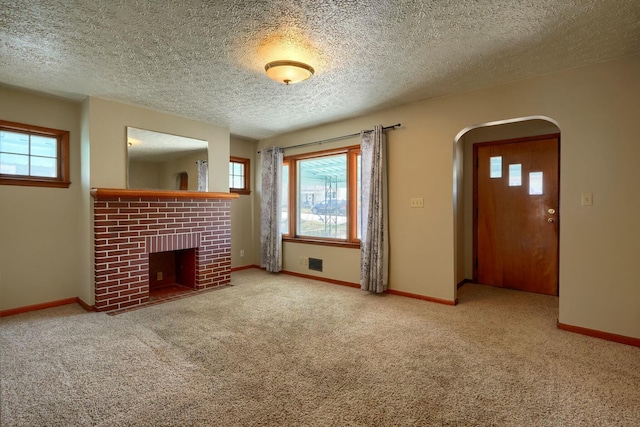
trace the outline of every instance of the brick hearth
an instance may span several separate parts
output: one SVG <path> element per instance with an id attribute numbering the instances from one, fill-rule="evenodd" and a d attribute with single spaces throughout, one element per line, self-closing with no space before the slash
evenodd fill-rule
<path id="1" fill-rule="evenodd" d="M 99 311 L 109 311 L 137 305 L 147 302 L 149 298 L 149 253 L 196 248 L 196 264 L 195 287 L 201 289 L 224 285 L 230 283 L 230 252 L 231 240 L 230 199 L 236 198 L 237 194 L 136 190 L 96 189 L 91 191 L 94 198 L 95 308 Z"/>

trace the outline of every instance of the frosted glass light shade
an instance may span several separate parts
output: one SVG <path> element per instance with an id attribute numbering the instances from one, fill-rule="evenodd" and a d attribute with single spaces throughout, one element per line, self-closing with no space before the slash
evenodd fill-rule
<path id="1" fill-rule="evenodd" d="M 265 65 L 265 69 L 267 76 L 273 80 L 287 85 L 305 80 L 312 76 L 314 73 L 314 69 L 309 65 L 296 61 L 280 60 L 276 61 L 270 62 Z"/>

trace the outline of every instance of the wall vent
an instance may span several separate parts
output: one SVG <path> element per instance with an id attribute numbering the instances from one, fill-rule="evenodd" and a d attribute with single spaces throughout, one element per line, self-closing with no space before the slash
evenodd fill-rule
<path id="1" fill-rule="evenodd" d="M 323 259 L 309 258 L 308 263 L 308 269 L 318 271 L 322 272 L 323 270 Z"/>

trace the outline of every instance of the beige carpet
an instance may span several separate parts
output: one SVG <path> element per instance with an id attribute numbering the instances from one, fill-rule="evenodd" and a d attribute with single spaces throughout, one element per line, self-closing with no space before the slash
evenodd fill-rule
<path id="1" fill-rule="evenodd" d="M 640 349 L 557 330 L 557 298 L 467 284 L 459 291 L 460 305 L 452 307 L 390 295 L 374 296 L 355 289 L 255 270 L 233 273 L 232 287 L 114 316 L 86 312 L 74 305 L 2 318 L 0 327 L 1 409 L 1 426 L 475 426 L 640 426 Z"/>

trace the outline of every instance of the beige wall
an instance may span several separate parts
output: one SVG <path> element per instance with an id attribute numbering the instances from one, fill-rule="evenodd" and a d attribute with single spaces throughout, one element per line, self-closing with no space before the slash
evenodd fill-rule
<path id="1" fill-rule="evenodd" d="M 197 191 L 198 177 L 198 173 L 197 160 L 207 160 L 207 154 L 206 150 L 201 152 L 195 153 L 165 162 L 161 163 L 161 178 L 160 187 L 155 188 L 178 190 L 177 177 L 181 172 L 186 172 L 188 176 L 188 191 Z M 214 171 L 214 175 L 219 178 L 220 178 L 218 171 Z"/>
<path id="2" fill-rule="evenodd" d="M 360 284 L 360 250 L 351 248 L 338 248 L 327 246 L 308 244 L 289 242 L 285 242 L 283 246 L 283 266 L 286 271 L 347 282 L 354 284 Z M 323 271 L 319 272 L 314 270 L 309 270 L 307 264 L 300 264 L 300 257 L 307 258 L 323 259 Z"/>
<path id="3" fill-rule="evenodd" d="M 44 97 L 0 87 L 0 119 L 70 131 L 70 173 L 71 185 L 68 189 L 0 185 L 0 310 L 31 305 L 80 296 L 83 276 L 76 261 L 82 256 L 82 234 L 78 225 L 81 218 L 80 206 L 82 199 L 80 156 L 80 104 L 49 97 Z"/>
<path id="4" fill-rule="evenodd" d="M 636 260 L 640 250 L 640 199 L 633 198 L 632 193 L 640 179 L 640 171 L 635 162 L 640 155 L 635 126 L 640 96 L 640 55 L 569 70 L 473 92 L 431 100 L 386 110 L 354 119 L 276 137 L 260 141 L 259 149 L 274 145 L 287 146 L 353 133 L 380 123 L 386 125 L 402 122 L 403 128 L 389 132 L 390 266 L 390 288 L 449 300 L 456 297 L 456 281 L 459 270 L 453 262 L 464 258 L 454 252 L 455 233 L 455 225 L 462 222 L 454 214 L 454 184 L 460 181 L 454 174 L 455 153 L 461 154 L 453 143 L 463 130 L 480 124 L 525 117 L 544 116 L 558 123 L 561 133 L 560 322 L 633 337 L 640 337 L 640 288 L 637 284 L 640 268 Z M 358 275 L 359 264 L 356 257 L 344 257 L 344 250 L 323 249 L 325 266 L 342 265 L 339 280 L 353 281 Z M 593 192 L 594 206 L 581 207 L 580 195 L 584 192 Z M 425 209 L 410 209 L 410 197 L 425 197 Z M 286 252 L 298 250 L 285 243 L 285 270 L 296 270 Z M 457 252 L 465 247 L 456 243 Z M 259 230 L 254 237 L 259 243 Z"/>
<path id="5" fill-rule="evenodd" d="M 162 162 L 131 161 L 130 159 L 128 166 L 128 188 L 137 189 L 158 189 L 162 188 L 160 179 Z M 171 190 L 175 189 L 173 184 L 170 188 L 166 188 L 164 189 Z"/>
<path id="6" fill-rule="evenodd" d="M 235 136 L 231 136 L 230 141 L 230 155 L 236 157 L 246 158 L 250 160 L 250 181 L 251 195 L 245 195 L 241 194 L 238 199 L 232 199 L 231 204 L 231 267 L 234 268 L 259 264 L 259 256 L 256 255 L 256 251 L 259 246 L 259 242 L 254 243 L 254 224 L 253 220 L 254 216 L 258 216 L 257 211 L 254 207 L 256 182 L 256 161 L 257 141 L 245 139 Z M 228 181 L 228 163 L 227 165 L 227 183 Z M 244 251 L 244 256 L 241 255 L 241 251 Z"/>

